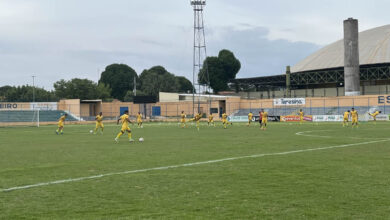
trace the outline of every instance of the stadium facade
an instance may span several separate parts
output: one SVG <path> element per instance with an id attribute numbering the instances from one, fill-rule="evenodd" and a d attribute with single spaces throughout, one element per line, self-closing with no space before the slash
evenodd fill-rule
<path id="1" fill-rule="evenodd" d="M 344 45 L 344 38 L 329 45 L 324 47 L 291 67 L 286 67 L 286 73 L 278 75 L 249 78 L 244 78 L 236 79 L 231 82 L 243 98 L 258 98 L 262 99 L 294 97 L 317 97 L 344 96 L 345 92 L 344 71 L 344 58 L 345 54 Z M 359 48 L 358 53 L 360 64 L 360 95 L 369 95 L 390 94 L 390 25 L 383 26 L 360 32 L 358 36 L 359 40 Z"/>

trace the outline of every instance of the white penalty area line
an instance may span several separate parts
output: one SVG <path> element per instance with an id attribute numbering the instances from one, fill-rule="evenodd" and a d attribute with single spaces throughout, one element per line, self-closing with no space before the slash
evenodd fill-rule
<path id="1" fill-rule="evenodd" d="M 242 159 L 251 158 L 256 158 L 268 156 L 272 156 L 285 155 L 299 153 L 314 151 L 325 150 L 337 148 L 342 148 L 376 143 L 390 141 L 390 139 L 386 139 L 384 140 L 379 140 L 371 141 L 349 144 L 338 145 L 325 147 L 304 149 L 300 150 L 289 151 L 274 153 L 257 154 L 244 156 L 225 158 L 221 159 L 204 161 L 200 162 L 188 163 L 176 165 L 158 167 L 133 170 L 118 172 L 109 173 L 77 178 L 72 178 L 48 182 L 44 182 L 35 184 L 19 186 L 9 188 L 5 189 L 0 189 L 1 192 L 9 192 L 13 191 L 26 189 L 39 187 L 51 185 L 67 183 L 83 181 L 86 180 L 97 179 L 110 176 L 119 175 L 148 172 L 149 171 L 162 170 L 166 170 L 176 168 L 195 166 L 199 165 L 217 163 Z"/>
<path id="2" fill-rule="evenodd" d="M 370 139 L 381 140 L 389 140 L 386 138 L 379 138 L 361 137 L 339 137 L 329 136 L 317 135 L 307 134 L 310 133 L 317 132 L 332 131 L 330 130 L 313 130 L 309 131 L 304 131 L 295 133 L 295 135 L 302 136 L 312 137 L 323 138 L 342 138 L 355 139 L 366 140 Z"/>

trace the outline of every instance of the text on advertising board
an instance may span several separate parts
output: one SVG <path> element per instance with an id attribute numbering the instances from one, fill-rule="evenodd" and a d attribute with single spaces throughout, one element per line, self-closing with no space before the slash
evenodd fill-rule
<path id="1" fill-rule="evenodd" d="M 390 104 L 390 96 L 378 96 L 378 104 L 387 104 L 385 103 Z"/>
<path id="2" fill-rule="evenodd" d="M 296 115 L 289 115 L 285 116 L 280 116 L 280 121 L 285 122 L 299 122 L 300 120 L 300 116 Z M 312 121 L 313 119 L 314 118 L 310 115 L 305 115 L 303 118 L 304 121 Z"/>
<path id="3" fill-rule="evenodd" d="M 19 106 L 15 103 L 11 104 L 13 103 L 0 103 L 0 109 L 17 109 L 18 107 Z"/>
<path id="4" fill-rule="evenodd" d="M 274 100 L 274 105 L 280 106 L 281 104 L 282 106 L 289 105 L 304 105 L 306 104 L 305 99 L 306 98 L 280 98 L 278 99 L 274 99 L 273 102 Z"/>

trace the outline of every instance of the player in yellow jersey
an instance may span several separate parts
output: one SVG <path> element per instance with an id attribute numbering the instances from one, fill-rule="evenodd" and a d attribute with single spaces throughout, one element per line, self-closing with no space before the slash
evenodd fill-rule
<path id="1" fill-rule="evenodd" d="M 61 116 L 58 122 L 58 129 L 56 131 L 57 136 L 59 134 L 59 132 L 62 136 L 64 127 L 64 122 L 66 119 L 68 115 L 68 114 L 65 113 L 65 114 Z"/>
<path id="2" fill-rule="evenodd" d="M 262 111 L 262 119 L 261 128 L 262 130 L 266 130 L 268 119 L 268 112 L 265 112 L 263 108 Z"/>
<path id="3" fill-rule="evenodd" d="M 128 136 L 129 142 L 133 142 L 131 130 L 129 126 L 129 123 L 133 124 L 129 118 L 128 111 L 127 109 L 121 117 L 117 120 L 117 123 L 118 125 L 120 120 L 122 124 L 121 130 L 118 134 L 114 140 L 118 143 L 119 141 L 120 136 L 126 132 L 128 133 Z"/>
<path id="4" fill-rule="evenodd" d="M 251 111 L 248 115 L 248 122 L 247 126 L 250 126 L 251 122 L 252 122 L 253 116 L 252 112 Z"/>
<path id="5" fill-rule="evenodd" d="M 139 111 L 138 113 L 137 116 L 137 125 L 139 128 L 143 128 L 142 123 L 143 123 L 142 119 L 142 115 Z"/>
<path id="6" fill-rule="evenodd" d="M 211 126 L 211 123 L 215 128 L 215 123 L 214 122 L 212 113 L 211 112 L 208 118 L 208 126 Z"/>
<path id="7" fill-rule="evenodd" d="M 195 121 L 196 123 L 196 127 L 199 132 L 200 119 L 202 118 L 202 113 L 198 113 L 198 115 L 197 113 L 193 119 L 190 119 L 190 121 Z"/>
<path id="8" fill-rule="evenodd" d="M 301 125 L 304 121 L 304 113 L 302 109 L 300 109 L 299 114 L 300 119 L 300 123 Z"/>
<path id="9" fill-rule="evenodd" d="M 352 127 L 354 127 L 354 126 L 358 127 L 358 112 L 353 108 L 352 107 L 351 113 L 352 123 Z"/>
<path id="10" fill-rule="evenodd" d="M 375 112 L 371 114 L 370 112 L 369 115 L 373 117 L 375 125 L 376 123 L 376 116 L 380 114 L 382 112 L 380 111 L 375 111 Z"/>
<path id="11" fill-rule="evenodd" d="M 103 134 L 104 128 L 103 121 L 102 123 L 103 117 L 102 112 L 101 112 L 96 116 L 95 121 L 96 119 L 96 125 L 94 133 L 95 135 L 100 127 L 101 129 L 101 134 Z"/>
<path id="12" fill-rule="evenodd" d="M 349 110 L 345 112 L 344 111 L 343 120 L 343 127 L 347 126 L 348 128 L 349 122 L 348 124 L 350 114 L 350 110 Z"/>
<path id="13" fill-rule="evenodd" d="M 224 128 L 225 129 L 226 129 L 228 124 L 232 125 L 232 123 L 227 120 L 227 116 L 228 117 L 226 113 L 223 113 L 222 116 L 222 121 Z"/>
<path id="14" fill-rule="evenodd" d="M 181 125 L 181 129 L 182 128 L 186 127 L 186 113 L 185 115 L 184 111 L 182 111 L 180 117 L 181 117 L 180 121 Z"/>

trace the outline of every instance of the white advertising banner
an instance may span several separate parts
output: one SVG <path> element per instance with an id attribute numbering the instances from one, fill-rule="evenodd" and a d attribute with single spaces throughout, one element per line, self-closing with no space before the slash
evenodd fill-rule
<path id="1" fill-rule="evenodd" d="M 343 116 L 341 115 L 313 115 L 313 121 L 316 122 L 339 122 L 343 121 Z"/>
<path id="2" fill-rule="evenodd" d="M 273 99 L 274 105 L 275 106 L 283 106 L 300 105 L 305 105 L 306 103 L 306 102 L 305 98 L 281 98 L 277 99 Z"/>
<path id="3" fill-rule="evenodd" d="M 57 102 L 35 102 L 30 103 L 30 109 L 33 110 L 57 110 Z"/>
<path id="4" fill-rule="evenodd" d="M 376 120 L 379 121 L 389 121 L 389 116 L 384 114 L 380 114 L 376 116 Z M 370 120 L 373 120 L 373 117 L 371 117 Z"/>
<path id="5" fill-rule="evenodd" d="M 248 116 L 228 116 L 228 121 L 233 122 L 247 122 L 248 120 Z"/>

